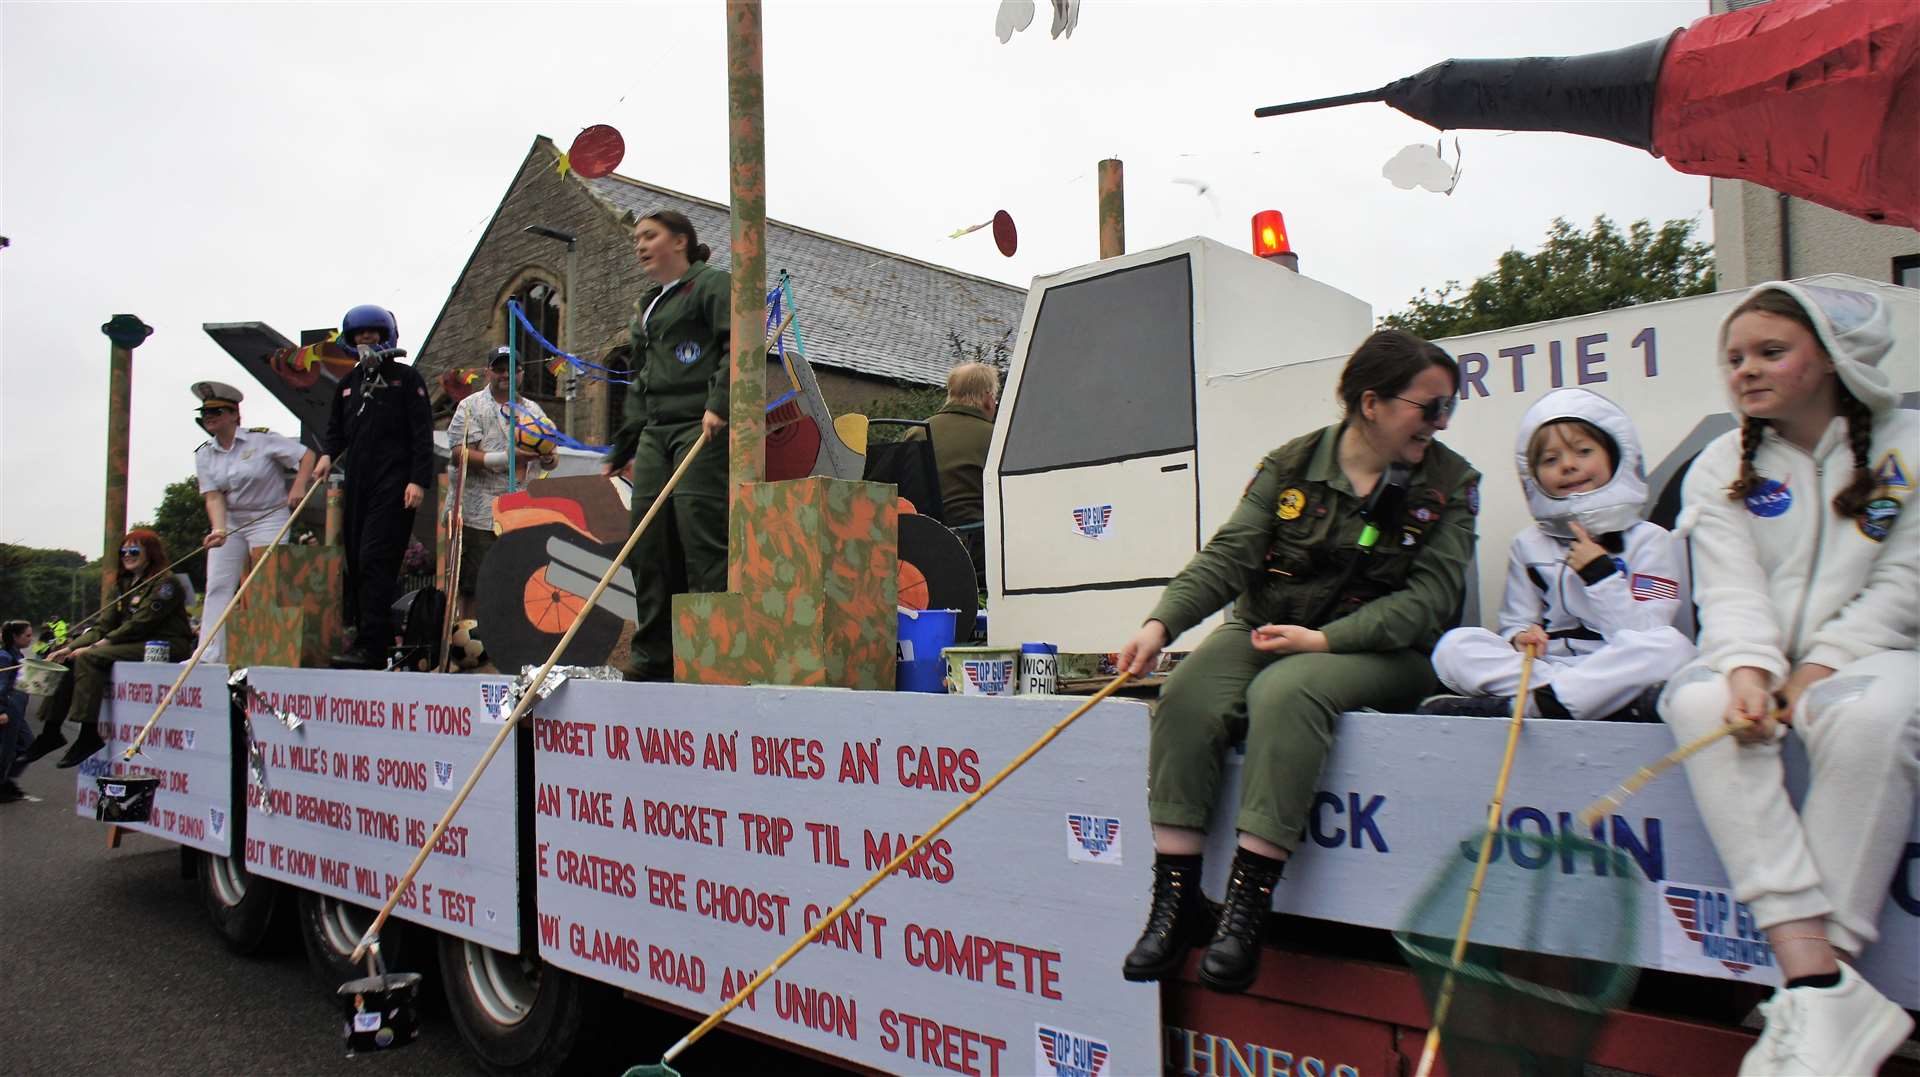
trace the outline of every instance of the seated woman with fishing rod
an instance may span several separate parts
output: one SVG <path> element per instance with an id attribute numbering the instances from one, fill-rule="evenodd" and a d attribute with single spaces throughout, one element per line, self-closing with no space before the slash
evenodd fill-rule
<path id="1" fill-rule="evenodd" d="M 1920 522 L 1902 504 L 1912 496 L 1920 450 L 1920 416 L 1904 408 L 1879 362 L 1893 347 L 1889 311 L 1879 295 L 1777 281 L 1754 288 L 1721 325 L 1718 358 L 1740 426 L 1705 447 L 1686 475 L 1680 529 L 1691 540 L 1700 622 L 1699 661 L 1671 679 L 1660 702 L 1661 714 L 1683 744 L 1730 725 L 1736 729 L 1685 761 L 1693 796 L 1739 900 L 1749 905 L 1776 958 L 1786 985 L 1761 1006 L 1766 1028 L 1739 1068 L 1742 1075 L 1873 1073 L 1907 1037 L 1913 1020 L 1847 964 L 1877 940 L 1880 912 L 1902 860 L 1920 786 Z M 1806 749 L 1810 777 L 1798 809 L 1787 794 L 1782 743 L 1790 727 Z"/>
<path id="2" fill-rule="evenodd" d="M 29 761 L 42 757 L 65 743 L 60 724 L 69 719 L 80 724 L 79 736 L 55 766 L 65 768 L 75 767 L 106 745 L 97 725 L 113 662 L 143 660 L 148 642 L 164 642 L 173 658 L 183 658 L 195 649 L 195 636 L 187 611 L 190 589 L 180 578 L 167 575 L 169 563 L 160 535 L 149 529 L 134 529 L 121 542 L 116 595 L 94 626 L 48 657 L 53 662 L 71 661 L 71 671 L 45 703 L 45 726 L 29 752 Z"/>
<path id="3" fill-rule="evenodd" d="M 1338 715 L 1352 709 L 1409 710 L 1437 684 L 1427 654 L 1456 617 L 1475 543 L 1479 472 L 1433 438 L 1448 422 L 1458 396 L 1458 366 L 1445 351 L 1409 333 L 1386 329 L 1370 335 L 1350 357 L 1337 383 L 1345 419 L 1293 440 L 1263 458 L 1232 516 L 1167 588 L 1145 623 L 1120 652 L 1119 665 L 1137 675 L 1151 671 L 1163 648 L 1230 601 L 1233 611 L 1173 672 L 1155 709 L 1150 736 L 1149 810 L 1156 852 L 1151 906 L 1145 931 L 1123 963 L 1127 980 L 1157 980 L 1177 970 L 1189 946 L 1206 938 L 1200 889 L 1204 829 L 1219 793 L 1223 754 L 1235 740 L 1245 739 L 1245 778 L 1237 816 L 1238 844 L 1222 912 L 1200 969 L 1202 983 L 1217 990 L 1242 991 L 1255 979 L 1273 889 L 1302 834 Z"/>

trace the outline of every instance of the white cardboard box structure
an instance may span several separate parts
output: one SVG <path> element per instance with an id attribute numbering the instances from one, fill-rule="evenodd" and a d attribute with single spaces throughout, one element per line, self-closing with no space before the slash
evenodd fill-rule
<path id="1" fill-rule="evenodd" d="M 1231 513 L 1255 464 L 1273 447 L 1339 419 L 1336 384 L 1345 359 L 1374 326 L 1370 306 L 1344 292 L 1211 240 L 1196 238 L 1034 279 L 986 465 L 985 502 L 992 645 L 1044 640 L 1079 653 L 1116 650 L 1149 612 L 1161 590 Z M 1712 437 L 1732 426 L 1716 356 L 1718 323 L 1744 293 L 1724 292 L 1437 341 L 1462 364 L 1462 403 L 1441 440 L 1484 472 L 1479 557 L 1463 620 L 1475 624 L 1498 608 L 1508 542 L 1530 520 L 1513 467 L 1513 440 L 1524 409 L 1554 387 L 1584 386 L 1616 400 L 1635 419 L 1647 455 L 1652 496 Z M 1920 391 L 1920 292 L 1852 277 L 1828 274 L 1810 281 L 1882 294 L 1892 308 L 1897 344 L 1883 363 L 1901 393 Z M 1217 617 L 1174 643 L 1190 651 Z"/>

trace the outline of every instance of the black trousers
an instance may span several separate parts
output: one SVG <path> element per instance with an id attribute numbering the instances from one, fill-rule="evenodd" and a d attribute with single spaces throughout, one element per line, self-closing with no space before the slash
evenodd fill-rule
<path id="1" fill-rule="evenodd" d="M 391 609 L 397 597 L 399 572 L 413 529 L 417 510 L 403 507 L 405 481 L 375 484 L 365 490 L 356 490 L 349 478 L 343 534 L 346 568 L 346 615 L 357 627 L 354 647 L 384 655 L 394 644 L 395 631 Z"/>

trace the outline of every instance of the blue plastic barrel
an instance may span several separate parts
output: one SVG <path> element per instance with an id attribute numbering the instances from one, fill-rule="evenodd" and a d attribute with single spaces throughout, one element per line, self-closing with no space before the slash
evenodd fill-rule
<path id="1" fill-rule="evenodd" d="M 955 644 L 957 610 L 914 610 L 898 608 L 897 687 L 899 691 L 944 693 L 945 666 L 942 650 Z"/>

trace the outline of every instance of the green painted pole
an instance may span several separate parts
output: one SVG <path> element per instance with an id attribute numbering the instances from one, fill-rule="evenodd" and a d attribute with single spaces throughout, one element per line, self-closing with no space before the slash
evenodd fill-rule
<path id="1" fill-rule="evenodd" d="M 728 76 L 731 252 L 729 465 L 730 469 L 729 519 L 741 520 L 743 484 L 762 481 L 764 471 L 766 330 L 765 319 L 766 289 L 764 107 L 762 70 L 761 5 L 759 0 L 729 0 L 726 6 Z M 740 589 L 740 568 L 745 551 L 733 547 L 729 557 L 729 590 Z M 730 537 L 742 534 L 739 529 L 729 526 Z"/>
<path id="2" fill-rule="evenodd" d="M 128 521 L 128 497 L 127 476 L 130 450 L 131 354 L 154 330 L 134 314 L 117 314 L 100 327 L 111 342 L 107 425 L 105 511 L 100 601 L 102 606 L 113 597 L 119 574 L 118 548 L 126 533 Z"/>

